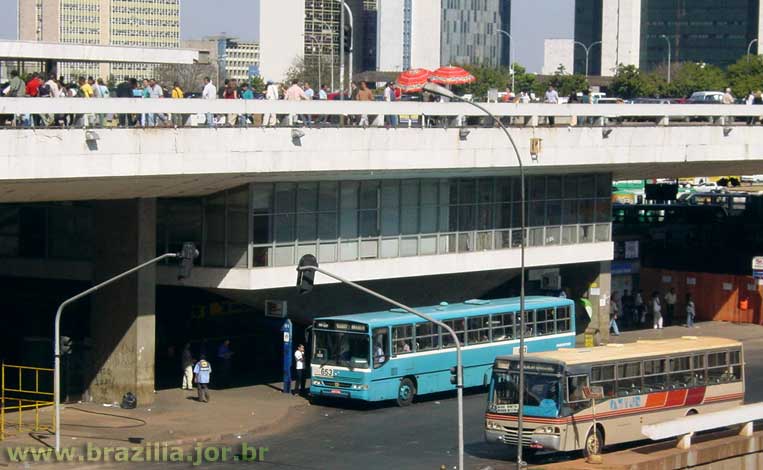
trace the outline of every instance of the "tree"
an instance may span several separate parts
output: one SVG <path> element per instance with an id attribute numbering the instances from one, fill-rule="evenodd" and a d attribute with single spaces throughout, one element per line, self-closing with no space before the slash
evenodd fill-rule
<path id="1" fill-rule="evenodd" d="M 756 55 L 752 56 L 744 56 L 738 60 L 735 64 L 730 65 L 727 70 L 727 74 L 728 82 L 735 96 L 744 97 L 750 93 L 760 90 L 763 86 L 763 57 Z"/>
<path id="2" fill-rule="evenodd" d="M 538 86 L 536 86 L 536 91 L 539 95 L 542 94 L 549 85 L 554 86 L 560 96 L 569 96 L 574 93 L 589 89 L 589 84 L 586 77 L 582 75 L 573 75 L 567 74 L 564 66 L 560 65 L 553 75 Z"/>
<path id="3" fill-rule="evenodd" d="M 485 99 L 487 95 L 487 91 L 490 89 L 504 90 L 510 86 L 511 78 L 508 68 L 496 68 L 491 66 L 479 65 L 464 65 L 463 68 L 473 75 L 477 80 L 473 83 L 455 87 L 456 94 L 471 94 L 476 99 Z"/>
<path id="4" fill-rule="evenodd" d="M 266 89 L 266 84 L 261 76 L 252 76 L 249 81 L 251 88 L 254 93 L 264 93 Z"/>
<path id="5" fill-rule="evenodd" d="M 728 83 L 723 71 L 719 67 L 703 63 L 696 63 L 686 62 L 680 64 L 674 69 L 672 74 L 673 78 L 671 83 L 667 85 L 668 95 L 676 97 L 686 97 L 697 91 L 719 91 L 724 89 Z"/>
<path id="6" fill-rule="evenodd" d="M 210 64 L 183 64 L 181 65 L 160 65 L 155 70 L 155 75 L 159 82 L 167 86 L 171 86 L 176 81 L 180 83 L 181 88 L 187 92 L 194 90 L 200 90 L 203 86 L 205 77 L 209 77 L 214 81 L 217 75 L 217 70 L 215 66 Z"/>
<path id="7" fill-rule="evenodd" d="M 289 84 L 295 80 L 302 82 L 308 82 L 314 85 L 316 89 L 321 85 L 318 82 L 319 76 L 318 63 L 318 59 L 306 61 L 304 57 L 300 55 L 293 63 L 286 74 L 285 83 Z M 320 79 L 323 83 L 330 84 L 331 70 L 331 65 L 330 56 L 324 55 L 320 58 L 321 62 Z M 335 77 L 339 78 L 339 69 L 335 66 L 334 71 Z"/>
<path id="8" fill-rule="evenodd" d="M 660 95 L 664 92 L 666 83 L 661 77 L 653 73 L 649 74 L 642 71 L 634 65 L 626 65 L 620 64 L 617 69 L 614 79 L 609 88 L 613 95 L 621 98 L 630 99 L 638 97 L 652 97 Z"/>

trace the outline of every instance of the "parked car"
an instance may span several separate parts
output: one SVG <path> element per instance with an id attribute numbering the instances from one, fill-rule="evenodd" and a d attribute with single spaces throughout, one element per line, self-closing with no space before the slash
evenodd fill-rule
<path id="1" fill-rule="evenodd" d="M 687 101 L 687 104 L 721 104 L 723 100 L 724 93 L 716 91 L 701 91 L 699 92 L 695 92 L 691 95 Z"/>

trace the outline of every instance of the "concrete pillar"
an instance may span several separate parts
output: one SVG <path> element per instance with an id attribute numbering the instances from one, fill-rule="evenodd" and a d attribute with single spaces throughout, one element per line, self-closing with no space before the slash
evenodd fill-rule
<path id="1" fill-rule="evenodd" d="M 118 402 L 126 392 L 131 391 L 137 396 L 140 405 L 153 402 L 155 345 L 155 298 L 156 276 L 154 267 L 149 267 L 94 294 L 90 323 L 93 345 L 92 368 L 88 377 L 90 398 L 97 402 Z M 156 199 L 136 199 L 132 200 L 104 201 L 94 203 L 94 226 L 95 238 L 94 277 L 99 282 L 131 268 L 156 256 Z"/>
<path id="2" fill-rule="evenodd" d="M 611 261 L 605 261 L 600 263 L 600 268 L 599 273 L 589 289 L 589 298 L 593 307 L 593 313 L 592 320 L 585 333 L 597 335 L 603 343 L 609 340 L 609 321 L 611 289 Z"/>

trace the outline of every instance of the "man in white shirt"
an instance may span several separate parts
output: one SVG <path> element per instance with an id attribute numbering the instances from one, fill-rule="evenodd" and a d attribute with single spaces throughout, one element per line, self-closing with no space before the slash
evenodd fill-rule
<path id="1" fill-rule="evenodd" d="M 393 82 L 388 82 L 385 87 L 383 97 L 385 102 L 390 102 L 395 101 L 396 96 L 395 95 L 395 91 L 393 87 Z M 398 123 L 398 115 L 387 115 L 388 122 L 386 123 L 393 127 L 397 127 Z"/>
<path id="2" fill-rule="evenodd" d="M 545 94 L 545 103 L 552 104 L 559 104 L 559 97 L 558 93 L 553 86 L 549 85 L 548 89 Z M 555 124 L 555 118 L 552 116 L 547 116 L 549 126 L 552 126 Z"/>
<path id="3" fill-rule="evenodd" d="M 205 77 L 204 80 L 205 85 L 204 85 L 202 93 L 202 99 L 212 100 L 217 99 L 217 90 L 216 86 L 212 83 L 210 77 Z M 214 126 L 214 117 L 212 113 L 206 113 L 206 122 L 209 128 Z"/>
<path id="4" fill-rule="evenodd" d="M 314 91 L 308 82 L 305 82 L 304 87 L 304 93 L 306 97 L 310 101 L 314 99 Z M 312 119 L 311 115 L 302 115 L 302 119 L 308 126 L 312 124 Z"/>
<path id="5" fill-rule="evenodd" d="M 268 100 L 279 100 L 279 93 L 278 84 L 268 80 L 267 85 L 265 99 Z M 263 126 L 275 126 L 277 123 L 277 115 L 272 113 L 264 114 L 263 122 Z"/>
<path id="6" fill-rule="evenodd" d="M 295 394 L 303 395 L 305 391 L 305 378 L 304 374 L 305 366 L 305 350 L 304 345 L 300 344 L 294 354 L 296 374 L 295 383 L 292 393 Z"/>
<path id="7" fill-rule="evenodd" d="M 675 292 L 675 288 L 671 288 L 669 292 L 665 296 L 666 311 L 665 318 L 665 322 L 667 326 L 671 326 L 673 324 L 675 311 L 675 305 L 677 301 L 677 296 Z"/>
<path id="8" fill-rule="evenodd" d="M 60 97 L 61 90 L 56 79 L 55 74 L 50 73 L 48 79 L 43 86 L 49 90 L 47 97 L 54 98 Z M 46 126 L 50 126 L 55 124 L 55 114 L 43 114 L 42 118 Z"/>

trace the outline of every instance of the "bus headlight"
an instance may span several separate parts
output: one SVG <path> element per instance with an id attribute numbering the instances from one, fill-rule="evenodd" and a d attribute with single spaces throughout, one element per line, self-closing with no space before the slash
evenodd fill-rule
<path id="1" fill-rule="evenodd" d="M 312 385 L 316 385 L 319 386 L 323 385 L 322 381 L 318 380 L 312 380 L 311 383 Z"/>
<path id="2" fill-rule="evenodd" d="M 536 428 L 533 432 L 537 434 L 560 434 L 560 428 L 558 427 L 550 426 L 546 426 L 544 427 Z"/>
<path id="3" fill-rule="evenodd" d="M 500 431 L 502 428 L 498 423 L 490 421 L 487 421 L 486 425 L 487 429 Z"/>
<path id="4" fill-rule="evenodd" d="M 366 384 L 362 384 L 358 385 L 356 384 L 351 387 L 354 390 L 368 390 L 368 385 Z"/>

